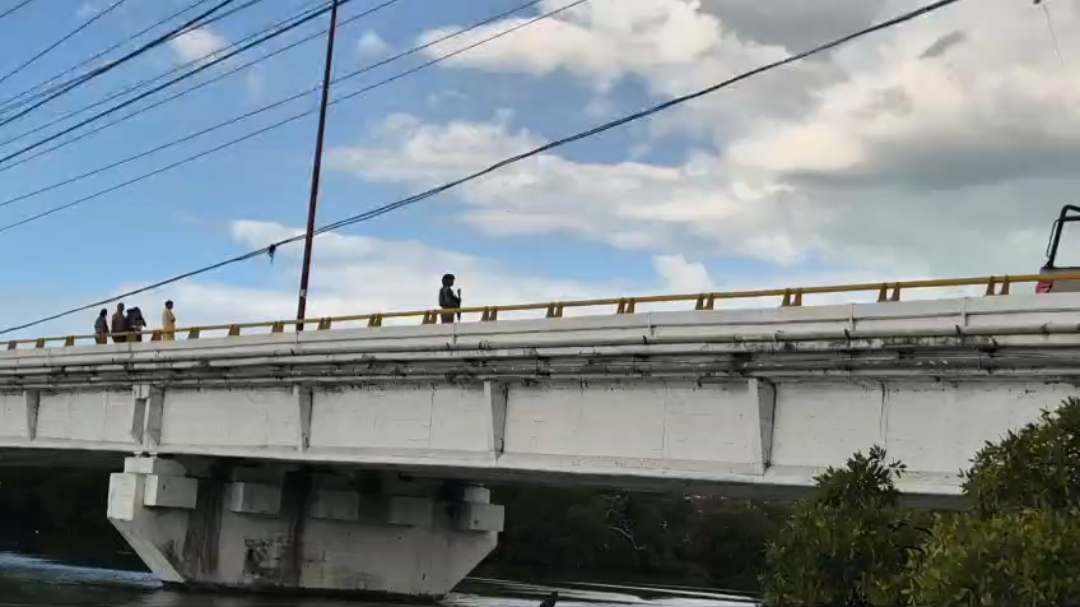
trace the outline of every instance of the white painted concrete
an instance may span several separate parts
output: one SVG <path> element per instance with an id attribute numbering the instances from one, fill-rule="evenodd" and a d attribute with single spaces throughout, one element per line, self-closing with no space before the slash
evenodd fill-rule
<path id="1" fill-rule="evenodd" d="M 428 485 L 426 497 L 388 495 L 354 495 L 352 500 L 322 494 L 313 503 L 336 500 L 336 510 L 348 502 L 354 509 L 342 521 L 318 517 L 303 504 L 309 504 L 307 490 L 287 485 L 269 488 L 251 483 L 215 481 L 128 471 L 111 476 L 108 513 L 110 519 L 155 574 L 165 581 L 191 586 L 336 591 L 363 591 L 415 597 L 445 595 L 496 546 L 498 532 L 502 530 L 502 508 L 485 502 L 486 492 L 466 492 L 470 502 L 435 501 L 435 485 Z M 188 486 L 198 485 L 198 504 L 163 504 L 155 487 Z M 125 469 L 142 471 L 154 466 L 154 458 L 131 458 Z M 278 511 L 278 499 L 284 496 L 292 509 Z M 357 511 L 361 499 L 372 507 Z"/>
<path id="2" fill-rule="evenodd" d="M 662 489 L 674 486 L 714 486 L 766 495 L 807 488 L 815 474 L 877 444 L 909 465 L 902 489 L 915 494 L 956 495 L 960 471 L 982 443 L 1036 418 L 1039 411 L 1074 393 L 1080 368 L 1080 293 L 840 306 L 673 313 L 330 331 L 170 342 L 0 352 L 0 448 L 75 449 L 179 456 L 230 457 L 399 469 L 446 478 L 597 484 Z"/>

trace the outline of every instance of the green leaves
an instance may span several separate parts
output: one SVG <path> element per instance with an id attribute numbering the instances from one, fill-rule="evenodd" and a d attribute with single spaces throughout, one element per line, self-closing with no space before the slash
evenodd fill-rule
<path id="1" fill-rule="evenodd" d="M 980 514 L 987 515 L 1003 510 L 1022 508 L 1080 508 L 1080 399 L 1068 398 L 1056 412 L 1044 412 L 1037 422 L 1029 424 L 1018 432 L 1011 432 L 997 444 L 988 443 L 974 458 L 972 468 L 964 474 L 964 492 L 974 498 Z"/>
<path id="2" fill-rule="evenodd" d="M 867 456 L 856 453 L 842 469 L 829 469 L 816 479 L 818 490 L 813 497 L 801 503 L 776 540 L 769 545 L 766 556 L 766 571 L 761 578 L 767 606 L 774 607 L 829 605 L 842 606 L 897 605 L 902 603 L 909 561 L 916 555 L 921 533 L 909 513 L 898 508 L 899 494 L 894 484 L 905 469 L 899 462 L 887 462 L 885 451 L 875 446 Z"/>
<path id="3" fill-rule="evenodd" d="M 1080 605 L 1080 514 L 1080 400 L 1069 398 L 1055 412 L 1044 412 L 1038 421 L 985 446 L 974 456 L 972 468 L 964 474 L 964 492 L 973 498 L 974 508 L 968 512 L 933 515 L 929 531 L 916 520 L 921 515 L 899 509 L 894 481 L 905 472 L 900 463 L 886 463 L 884 451 L 875 447 L 867 457 L 856 453 L 842 470 L 831 469 L 817 479 L 818 493 L 802 503 L 776 543 L 769 547 L 765 576 L 766 604 L 775 607 L 802 605 L 920 605 L 969 606 L 1007 605 L 1028 606 Z"/>
<path id="4" fill-rule="evenodd" d="M 987 517 L 961 516 L 940 519 L 935 527 L 935 536 L 926 543 L 926 555 L 922 570 L 913 573 L 909 587 L 911 604 L 952 606 L 1011 605 L 1036 607 L 1080 604 L 1080 576 L 1074 575 L 1080 563 L 1080 514 L 1075 510 L 1048 510 L 1011 510 Z"/>

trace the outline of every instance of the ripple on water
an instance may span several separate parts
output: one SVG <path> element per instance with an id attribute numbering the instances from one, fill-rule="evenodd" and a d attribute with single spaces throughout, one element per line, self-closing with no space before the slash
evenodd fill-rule
<path id="1" fill-rule="evenodd" d="M 93 607 L 97 606 L 124 607 L 331 607 L 366 604 L 339 600 L 243 595 L 196 595 L 162 590 L 160 581 L 145 573 L 73 566 L 42 559 L 0 552 L 0 607 Z M 465 586 L 470 592 L 450 594 L 442 603 L 448 607 L 536 607 L 539 601 L 553 591 L 560 593 L 559 607 L 613 607 L 630 604 L 660 607 L 750 607 L 755 603 L 745 597 L 704 589 L 566 582 L 555 585 L 532 584 L 485 578 L 471 578 Z"/>

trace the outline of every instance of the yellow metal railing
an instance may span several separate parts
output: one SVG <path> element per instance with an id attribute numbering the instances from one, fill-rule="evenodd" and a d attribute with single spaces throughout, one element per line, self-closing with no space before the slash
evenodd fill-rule
<path id="1" fill-rule="evenodd" d="M 566 309 L 598 307 L 614 307 L 616 314 L 635 314 L 639 305 L 671 303 L 694 303 L 694 310 L 714 310 L 718 301 L 777 297 L 781 299 L 780 305 L 785 307 L 802 306 L 804 296 L 828 294 L 877 292 L 877 302 L 899 302 L 904 291 L 922 289 L 968 287 L 985 287 L 985 296 L 1009 295 L 1011 285 L 1036 283 L 1041 281 L 1080 280 L 1080 272 L 1064 272 L 1050 275 L 991 276 L 968 278 L 907 281 L 707 293 L 547 302 L 498 306 L 468 307 L 457 310 L 434 309 L 378 313 L 299 320 L 284 320 L 178 328 L 175 333 L 176 338 L 198 339 L 208 333 L 226 332 L 226 336 L 239 336 L 246 329 L 269 329 L 269 333 L 282 333 L 299 325 L 316 326 L 317 330 L 329 330 L 338 325 L 366 321 L 368 327 L 381 327 L 386 319 L 420 318 L 422 324 L 437 324 L 442 314 L 465 315 L 479 314 L 481 322 L 497 321 L 500 313 L 544 311 L 547 318 L 562 318 Z M 72 336 L 11 340 L 7 342 L 7 350 L 15 350 L 25 346 L 44 348 L 57 343 L 67 347 L 96 340 L 96 335 L 76 335 Z M 121 334 L 131 341 L 140 340 L 161 341 L 163 332 L 159 329 Z"/>

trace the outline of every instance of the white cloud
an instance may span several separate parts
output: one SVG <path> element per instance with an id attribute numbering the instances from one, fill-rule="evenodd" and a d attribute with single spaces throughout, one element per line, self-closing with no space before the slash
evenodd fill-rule
<path id="1" fill-rule="evenodd" d="M 709 292 L 717 290 L 704 264 L 690 262 L 681 254 L 655 256 L 653 260 L 653 267 L 657 274 L 663 278 L 673 291 L 678 293 Z"/>
<path id="2" fill-rule="evenodd" d="M 361 57 L 369 57 L 378 56 L 386 53 L 390 47 L 382 38 L 378 33 L 372 30 L 367 30 L 358 39 L 356 45 L 357 51 Z"/>
<path id="3" fill-rule="evenodd" d="M 700 239 L 724 252 L 785 264 L 800 261 L 806 253 L 796 238 L 802 213 L 800 200 L 786 197 L 768 181 L 728 181 L 721 159 L 701 154 L 681 166 L 661 166 L 632 162 L 609 164 L 572 162 L 556 155 L 544 155 L 522 162 L 463 187 L 460 196 L 467 204 L 463 217 L 474 227 L 489 234 L 508 236 L 565 233 L 623 248 L 657 248 L 686 243 L 687 237 Z M 328 154 L 328 167 L 349 171 L 369 180 L 397 182 L 423 187 L 457 178 L 506 157 L 539 145 L 545 140 L 526 130 L 512 130 L 505 115 L 487 123 L 456 121 L 443 125 L 426 124 L 409 115 L 391 116 L 368 145 L 334 149 Z"/>
<path id="4" fill-rule="evenodd" d="M 230 46 L 228 40 L 208 26 L 190 30 L 170 40 L 168 44 L 182 62 L 189 62 L 205 58 L 210 59 L 212 54 L 216 54 Z"/>
<path id="5" fill-rule="evenodd" d="M 787 57 L 790 53 L 782 46 L 745 39 L 695 0 L 593 0 L 450 59 L 445 64 L 452 67 L 479 69 L 500 73 L 517 72 L 542 76 L 566 71 L 603 96 L 616 81 L 627 77 L 640 80 L 655 97 L 680 95 L 766 63 Z M 802 110 L 808 101 L 808 88 L 833 77 L 835 70 L 823 62 L 805 62 L 788 68 L 783 76 L 767 75 L 759 78 L 752 89 L 739 88 L 708 104 L 694 103 L 678 113 L 703 114 L 702 120 L 721 121 L 730 129 L 746 115 L 747 105 L 787 114 Z M 425 50 L 431 56 L 440 56 L 527 22 L 526 17 L 500 21 Z M 426 43 L 450 33 L 457 28 L 443 28 L 424 33 L 419 42 Z M 544 0 L 536 10 L 547 12 L 566 5 L 566 0 Z M 700 128 L 684 125 L 691 132 L 700 132 Z"/>
<path id="6" fill-rule="evenodd" d="M 1040 265 L 1046 230 L 1061 204 L 1073 201 L 1080 182 L 1073 169 L 1080 147 L 1080 62 L 1059 64 L 1040 8 L 1011 0 L 964 3 L 860 41 L 828 55 L 754 79 L 701 100 L 688 110 L 664 116 L 653 125 L 659 134 L 692 133 L 710 144 L 688 151 L 689 160 L 673 165 L 580 162 L 551 154 L 518 165 L 459 191 L 465 221 L 486 234 L 505 235 L 562 233 L 619 246 L 651 249 L 705 244 L 717 252 L 783 264 L 817 259 L 838 267 L 867 268 L 894 275 L 1034 272 Z M 618 80 L 637 80 L 655 97 L 667 99 L 916 6 L 916 0 L 827 0 L 812 4 L 781 0 L 766 10 L 749 0 L 596 0 L 450 60 L 453 68 L 526 73 L 540 77 L 558 71 L 573 75 L 601 100 Z M 337 152 L 337 166 L 369 180 L 424 185 L 465 174 L 494 159 L 545 141 L 537 132 L 511 126 L 507 120 L 426 124 L 415 118 L 394 117 L 369 141 Z M 1080 31 L 1080 2 L 1056 2 L 1052 8 L 1066 58 L 1080 54 L 1080 38 L 1064 33 Z M 513 18 L 449 44 L 456 47 L 522 22 Z M 538 10 L 549 10 L 566 2 L 547 0 Z"/>

